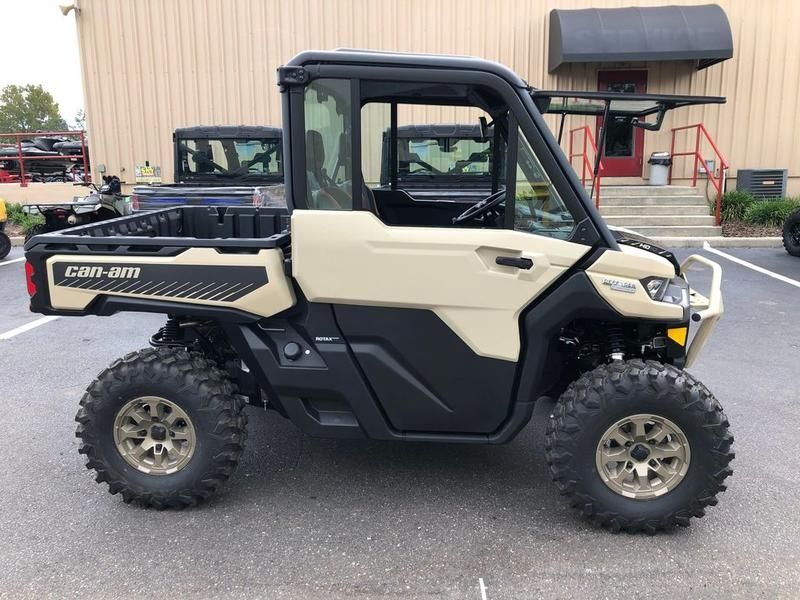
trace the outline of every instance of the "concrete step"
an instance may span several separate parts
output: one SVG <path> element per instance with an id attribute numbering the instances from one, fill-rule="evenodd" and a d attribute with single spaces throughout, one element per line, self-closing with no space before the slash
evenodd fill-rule
<path id="1" fill-rule="evenodd" d="M 708 225 L 713 226 L 715 223 L 715 217 L 707 215 L 621 215 L 617 216 L 609 216 L 603 217 L 608 224 L 620 227 L 629 227 L 633 228 L 645 226 L 703 226 Z"/>
<path id="2" fill-rule="evenodd" d="M 649 238 L 679 237 L 701 237 L 705 238 L 712 237 L 721 237 L 722 233 L 722 227 L 714 226 L 696 225 L 698 226 L 644 226 L 624 227 Z"/>
<path id="3" fill-rule="evenodd" d="M 688 205 L 709 206 L 704 197 L 699 195 L 691 196 L 663 196 L 659 197 L 645 196 L 632 196 L 622 197 L 601 195 L 600 202 L 600 207 L 607 206 L 661 205 L 665 206 Z"/>
<path id="4" fill-rule="evenodd" d="M 632 205 L 604 205 L 601 203 L 600 211 L 603 216 L 638 215 L 709 215 L 709 208 L 704 204 L 674 205 L 655 204 L 651 205 L 644 205 L 640 204 Z"/>
<path id="5" fill-rule="evenodd" d="M 706 241 L 716 248 L 782 248 L 782 237 L 749 238 L 751 237 L 721 237 L 713 236 L 711 237 L 657 237 L 653 238 L 654 242 L 667 249 L 680 248 L 703 248 Z"/>
<path id="6" fill-rule="evenodd" d="M 600 192 L 601 196 L 649 196 L 653 197 L 658 196 L 664 196 L 699 195 L 700 191 L 699 188 L 688 186 L 639 186 L 635 185 L 627 186 L 603 186 L 601 183 Z"/>

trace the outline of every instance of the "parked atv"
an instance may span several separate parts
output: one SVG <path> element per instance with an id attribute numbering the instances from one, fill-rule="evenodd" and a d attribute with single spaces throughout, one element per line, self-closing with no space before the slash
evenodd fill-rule
<path id="1" fill-rule="evenodd" d="M 7 220 L 7 211 L 5 201 L 0 198 L 0 260 L 4 259 L 11 252 L 11 240 L 5 232 L 5 228 Z"/>
<path id="2" fill-rule="evenodd" d="M 286 207 L 175 207 L 34 237 L 25 245 L 32 311 L 60 315 L 110 315 L 123 310 L 169 315 L 148 348 L 126 354 L 99 374 L 80 402 L 77 433 L 90 470 L 123 500 L 157 508 L 183 508 L 208 499 L 227 481 L 242 456 L 246 435 L 246 404 L 276 411 L 310 435 L 419 442 L 497 444 L 510 442 L 531 419 L 536 402 L 557 397 L 545 434 L 546 460 L 560 490 L 586 518 L 609 529 L 650 532 L 685 525 L 717 502 L 733 458 L 727 419 L 714 395 L 689 371 L 723 312 L 720 266 L 698 254 L 679 264 L 645 243 L 635 247 L 618 244 L 548 130 L 532 89 L 504 66 L 472 58 L 338 51 L 302 53 L 279 70 L 286 138 Z M 388 186 L 369 187 L 361 171 L 378 163 L 385 124 L 360 116 L 372 103 L 396 130 L 398 114 L 413 113 L 417 106 L 468 107 L 483 114 L 499 136 L 491 186 L 482 200 L 415 201 L 392 176 Z M 685 272 L 692 265 L 712 272 L 708 298 L 691 289 Z M 659 124 L 673 96 L 647 97 Z M 628 94 L 606 94 L 605 104 L 623 101 Z"/>
<path id="3" fill-rule="evenodd" d="M 44 219 L 44 223 L 34 225 L 27 233 L 25 237 L 26 242 L 36 235 L 60 230 L 75 226 L 102 221 L 109 219 L 132 214 L 130 197 L 121 195 L 121 184 L 119 178 L 115 176 L 103 177 L 104 184 L 99 188 L 94 184 L 78 184 L 91 187 L 94 191 L 87 196 L 71 203 L 57 204 L 31 204 L 23 206 L 23 211 L 32 215 L 41 215 Z"/>
<path id="4" fill-rule="evenodd" d="M 788 216 L 784 223 L 783 230 L 783 243 L 784 247 L 789 254 L 796 257 L 800 257 L 800 208 Z"/>

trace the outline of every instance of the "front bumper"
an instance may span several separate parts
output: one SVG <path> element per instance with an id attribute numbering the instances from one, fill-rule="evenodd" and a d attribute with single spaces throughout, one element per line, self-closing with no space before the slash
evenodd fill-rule
<path id="1" fill-rule="evenodd" d="M 685 367 L 691 367 L 702 349 L 724 311 L 721 288 L 722 270 L 718 263 L 696 254 L 686 258 L 681 265 L 681 272 L 686 278 L 686 272 L 690 266 L 699 264 L 711 270 L 711 281 L 708 298 L 690 287 L 690 298 L 691 320 L 700 324 L 687 350 Z"/>

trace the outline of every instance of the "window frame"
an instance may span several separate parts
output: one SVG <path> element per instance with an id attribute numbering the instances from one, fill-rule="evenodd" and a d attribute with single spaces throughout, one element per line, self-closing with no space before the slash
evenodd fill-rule
<path id="1" fill-rule="evenodd" d="M 351 129 L 351 146 L 353 154 L 353 210 L 369 210 L 362 203 L 360 112 L 362 102 L 360 85 L 362 80 L 429 84 L 435 82 L 489 87 L 498 94 L 509 109 L 509 123 L 512 116 L 525 136 L 548 178 L 574 219 L 576 225 L 568 240 L 591 246 L 602 241 L 611 246 L 614 240 L 606 240 L 604 228 L 594 226 L 594 220 L 600 221 L 599 215 L 588 203 L 583 192 L 554 140 L 544 130 L 547 126 L 539 114 L 527 88 L 516 87 L 498 75 L 485 71 L 467 69 L 461 70 L 450 69 L 339 64 L 313 64 L 304 68 L 308 79 L 301 85 L 288 87 L 284 106 L 289 109 L 284 114 L 284 128 L 290 127 L 291 136 L 283 136 L 288 147 L 285 156 L 291 156 L 292 163 L 291 174 L 292 181 L 286 192 L 291 195 L 290 208 L 306 209 L 305 154 L 305 127 L 303 110 L 303 96 L 305 88 L 316 78 L 351 80 L 351 92 L 358 92 L 356 103 L 351 96 L 351 109 L 354 119 Z M 513 177 L 516 163 L 507 158 L 506 178 Z M 513 213 L 514 205 L 507 205 L 507 209 Z"/>

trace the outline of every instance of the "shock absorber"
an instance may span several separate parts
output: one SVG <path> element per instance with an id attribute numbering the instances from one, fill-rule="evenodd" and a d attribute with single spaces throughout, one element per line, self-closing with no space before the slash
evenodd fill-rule
<path id="1" fill-rule="evenodd" d="M 625 357 L 625 347 L 626 349 L 624 329 L 618 325 L 609 325 L 607 329 L 607 335 L 608 357 L 611 361 L 622 361 Z"/>
<path id="2" fill-rule="evenodd" d="M 150 338 L 150 343 L 152 347 L 184 346 L 181 335 L 180 319 L 174 316 L 169 315 L 164 326 L 159 329 L 159 331 Z"/>

